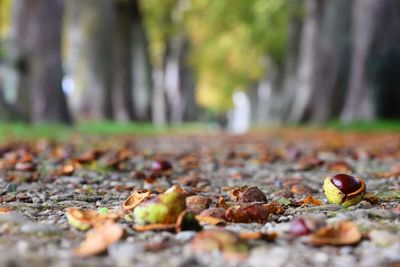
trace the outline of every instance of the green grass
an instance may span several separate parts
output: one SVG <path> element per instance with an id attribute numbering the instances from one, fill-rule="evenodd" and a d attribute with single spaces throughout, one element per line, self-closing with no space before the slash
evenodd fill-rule
<path id="1" fill-rule="evenodd" d="M 141 136 L 146 135 L 175 134 L 182 134 L 205 133 L 210 132 L 213 128 L 212 124 L 200 123 L 187 123 L 175 126 L 161 127 L 148 123 L 122 123 L 104 121 L 100 122 L 89 122 L 77 124 L 71 127 L 63 125 L 51 124 L 29 125 L 21 123 L 10 123 L 0 122 L 0 142 L 6 142 L 12 140 L 25 140 L 42 138 L 46 138 L 60 140 L 67 140 L 76 134 L 104 136 L 107 135 L 137 135 Z M 345 123 L 337 121 L 333 121 L 326 124 L 320 125 L 305 125 L 295 126 L 301 129 L 315 130 L 322 129 L 329 129 L 344 132 L 400 132 L 400 121 L 373 121 L 369 122 L 361 121 L 349 123 Z M 257 127 L 253 129 L 260 130 L 276 129 L 278 127 Z M 294 127 L 290 125 L 279 127 L 283 129 Z"/>
<path id="2" fill-rule="evenodd" d="M 104 136 L 107 135 L 137 135 L 141 136 L 146 135 L 173 134 L 187 134 L 201 132 L 206 132 L 211 129 L 209 125 L 202 123 L 186 123 L 182 125 L 163 127 L 153 125 L 149 123 L 121 123 L 104 121 L 102 122 L 89 122 L 77 124 L 73 126 L 68 126 L 56 124 L 45 124 L 31 125 L 20 123 L 8 123 L 0 122 L 0 141 L 3 142 L 17 139 L 20 140 L 25 140 L 42 138 L 46 138 L 60 140 L 67 140 L 77 134 Z"/>
<path id="3" fill-rule="evenodd" d="M 330 129 L 347 132 L 351 131 L 354 132 L 400 132 L 400 120 L 378 120 L 376 121 L 356 121 L 348 123 L 337 121 L 333 121 L 326 124 L 326 128 Z"/>

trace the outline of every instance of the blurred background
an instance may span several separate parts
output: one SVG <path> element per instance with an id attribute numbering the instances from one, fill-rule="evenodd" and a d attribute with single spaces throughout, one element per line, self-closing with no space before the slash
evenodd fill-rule
<path id="1" fill-rule="evenodd" d="M 250 126 L 279 125 L 287 123 L 323 123 L 335 120 L 346 122 L 358 120 L 400 119 L 400 1 L 396 0 L 235 0 L 0 0 L 0 120 L 34 123 L 53 122 L 70 124 L 91 121 L 143 122 L 158 125 L 175 125 L 187 122 L 214 122 L 238 132 L 245 132 Z"/>

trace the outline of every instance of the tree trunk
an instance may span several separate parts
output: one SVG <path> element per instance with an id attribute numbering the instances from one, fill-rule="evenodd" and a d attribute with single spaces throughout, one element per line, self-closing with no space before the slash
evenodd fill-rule
<path id="1" fill-rule="evenodd" d="M 170 122 L 176 124 L 180 124 L 183 120 L 183 107 L 181 91 L 180 84 L 180 56 L 182 49 L 183 39 L 180 37 L 172 37 L 168 42 L 166 55 L 165 60 L 165 81 L 165 88 L 170 114 Z"/>
<path id="2" fill-rule="evenodd" d="M 320 28 L 322 15 L 325 2 L 324 0 L 307 0 L 305 4 L 306 12 L 307 13 L 304 22 L 301 40 L 299 64 L 297 78 L 297 88 L 292 88 L 297 92 L 293 94 L 295 96 L 292 103 L 288 119 L 292 122 L 301 122 L 306 116 L 306 114 L 314 88 L 313 81 L 314 76 L 318 67 L 318 41 L 320 34 Z"/>
<path id="3" fill-rule="evenodd" d="M 344 108 L 341 114 L 341 120 L 348 121 L 359 119 L 370 119 L 374 117 L 374 112 L 371 91 L 371 85 L 368 79 L 366 71 L 366 66 L 373 39 L 373 34 L 375 31 L 375 26 L 380 18 L 377 15 L 377 11 L 382 1 L 368 0 L 355 0 L 353 11 L 353 24 L 352 57 L 349 86 Z"/>
<path id="4" fill-rule="evenodd" d="M 351 17 L 352 2 L 347 0 L 337 0 L 335 1 L 327 1 L 324 7 L 323 17 L 321 23 L 321 31 L 318 37 L 318 48 L 315 56 L 318 61 L 318 68 L 316 68 L 313 77 L 313 93 L 310 104 L 308 117 L 307 119 L 313 122 L 324 122 L 339 116 L 342 109 L 345 93 L 347 88 L 349 67 L 350 63 L 350 39 Z"/>
<path id="5" fill-rule="evenodd" d="M 64 2 L 61 0 L 31 0 L 29 1 L 19 0 L 14 2 L 16 10 L 16 45 L 20 59 L 18 64 L 20 72 L 21 79 L 19 95 L 21 100 L 24 98 L 29 100 L 29 106 L 26 100 L 22 102 L 29 107 L 20 110 L 28 112 L 30 119 L 34 122 L 62 122 L 66 123 L 71 122 L 67 107 L 66 100 L 61 86 L 62 76 L 63 76 L 61 62 L 61 24 Z"/>
<path id="6" fill-rule="evenodd" d="M 153 79 L 154 89 L 152 99 L 152 121 L 155 125 L 159 126 L 163 126 L 166 124 L 167 120 L 167 116 L 165 96 L 164 85 L 164 72 L 163 70 L 158 68 L 154 68 L 153 71 Z"/>
<path id="7" fill-rule="evenodd" d="M 132 85 L 132 37 L 133 7 L 133 1 L 115 0 L 115 14 L 114 45 L 114 75 L 112 99 L 113 101 L 113 114 L 115 119 L 119 121 L 128 121 L 133 119 L 132 95 L 131 91 Z"/>
<path id="8" fill-rule="evenodd" d="M 132 52 L 133 56 L 132 63 L 132 94 L 134 106 L 134 112 L 136 120 L 145 121 L 149 121 L 151 117 L 151 107 L 152 88 L 151 69 L 150 58 L 148 49 L 149 45 L 146 33 L 144 28 L 141 14 L 139 9 L 139 5 L 138 1 L 134 1 L 133 11 L 132 38 Z"/>
<path id="9" fill-rule="evenodd" d="M 185 39 L 183 42 L 182 49 L 179 59 L 179 88 L 181 88 L 183 116 L 183 121 L 197 121 L 199 117 L 199 108 L 196 101 L 196 92 L 195 83 L 192 70 L 188 63 L 188 58 L 187 58 L 189 51 L 189 45 L 190 47 L 189 41 Z"/>
<path id="10" fill-rule="evenodd" d="M 107 118 L 111 118 L 111 100 L 109 97 L 111 88 L 112 66 L 108 63 L 112 61 L 112 55 L 109 48 L 112 47 L 112 24 L 113 20 L 112 7 L 112 2 L 108 0 L 70 0 L 66 2 L 65 27 L 66 37 L 64 42 L 66 54 L 65 59 L 66 73 L 73 82 L 73 89 L 69 97 L 69 103 L 75 118 L 85 120 L 89 119 L 99 120 Z"/>
<path id="11" fill-rule="evenodd" d="M 398 102 L 400 98 L 400 78 L 399 74 L 400 70 L 400 5 L 399 1 L 384 0 L 379 1 L 380 5 L 377 9 L 377 17 L 386 19 L 377 19 L 377 25 L 375 29 L 374 39 L 370 51 L 367 63 L 367 75 L 370 79 L 373 90 L 373 95 L 375 107 L 375 112 L 378 117 L 388 119 L 396 119 L 400 118 L 400 106 Z"/>

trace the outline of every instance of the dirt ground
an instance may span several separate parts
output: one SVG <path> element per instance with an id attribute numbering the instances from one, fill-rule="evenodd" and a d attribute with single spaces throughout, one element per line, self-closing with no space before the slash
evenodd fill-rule
<path id="1" fill-rule="evenodd" d="M 67 141 L 40 140 L 8 143 L 0 146 L 0 266 L 249 266 L 400 266 L 400 135 L 392 133 L 356 134 L 306 130 L 283 130 L 267 132 L 259 132 L 241 136 L 217 135 L 192 135 L 137 137 L 123 136 L 91 137 L 77 136 Z M 202 229 L 174 221 L 163 221 L 155 231 L 146 222 L 140 229 L 132 208 L 124 208 L 124 202 L 134 191 L 149 194 L 144 202 L 138 202 L 139 206 L 152 198 L 158 198 L 174 185 L 173 191 L 185 198 L 186 210 L 197 216 L 191 221 L 201 225 Z M 328 203 L 322 187 L 325 179 L 340 173 L 346 173 L 363 180 L 366 186 L 366 194 L 360 203 L 346 207 Z M 107 232 L 101 222 L 89 223 L 89 232 L 78 229 L 66 216 L 70 208 L 107 214 L 102 216 L 115 227 L 116 231 Z M 101 241 L 81 244 L 91 234 Z"/>

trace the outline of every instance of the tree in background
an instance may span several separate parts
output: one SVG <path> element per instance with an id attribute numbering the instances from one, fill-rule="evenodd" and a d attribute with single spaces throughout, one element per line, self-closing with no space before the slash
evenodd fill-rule
<path id="1" fill-rule="evenodd" d="M 113 70 L 112 61 L 112 46 L 114 13 L 112 11 L 113 6 L 111 1 L 107 0 L 67 0 L 64 16 L 63 39 L 63 54 L 65 70 L 67 76 L 72 82 L 73 87 L 68 97 L 70 109 L 76 120 L 91 120 L 112 119 L 112 114 L 111 98 L 112 74 Z"/>
<path id="2" fill-rule="evenodd" d="M 63 12 L 64 1 L 60 0 L 33 0 L 29 1 L 17 0 L 13 2 L 15 10 L 14 24 L 15 26 L 15 46 L 17 50 L 18 60 L 18 68 L 20 75 L 20 83 L 18 91 L 19 99 L 18 108 L 33 122 L 72 122 L 67 108 L 66 99 L 62 91 L 61 82 L 63 77 L 61 55 L 61 24 Z"/>

